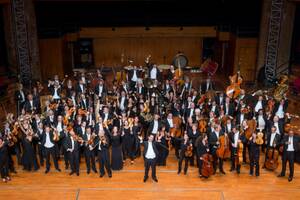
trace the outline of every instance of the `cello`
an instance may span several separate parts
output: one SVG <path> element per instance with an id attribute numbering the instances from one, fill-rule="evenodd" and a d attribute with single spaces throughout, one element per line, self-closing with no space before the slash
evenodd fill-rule
<path id="1" fill-rule="evenodd" d="M 231 154 L 231 152 L 229 146 L 229 139 L 227 135 L 228 134 L 224 135 L 223 135 L 219 137 L 219 143 L 220 143 L 219 147 L 216 151 L 216 153 L 218 157 L 223 159 L 226 158 L 230 158 Z"/>
<path id="2" fill-rule="evenodd" d="M 230 85 L 226 88 L 226 94 L 228 97 L 236 99 L 240 94 L 241 90 L 240 86 L 242 83 L 242 79 L 240 75 L 240 71 L 238 71 L 237 74 L 233 75 L 234 76 L 229 76 L 230 81 Z"/>
<path id="3" fill-rule="evenodd" d="M 275 148 L 274 149 L 274 144 L 275 144 L 273 140 L 273 148 L 269 149 L 266 156 L 267 156 L 265 164 L 266 169 L 271 170 L 276 170 L 279 164 L 278 159 L 279 155 L 279 151 Z"/>
<path id="4" fill-rule="evenodd" d="M 199 120 L 198 124 L 198 128 L 201 134 L 202 133 L 206 133 L 207 131 L 207 123 L 206 119 L 203 118 Z"/>

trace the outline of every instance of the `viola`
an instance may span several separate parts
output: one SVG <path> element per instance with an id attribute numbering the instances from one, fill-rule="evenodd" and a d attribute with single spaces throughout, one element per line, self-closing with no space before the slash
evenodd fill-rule
<path id="1" fill-rule="evenodd" d="M 213 161 L 213 157 L 209 153 L 205 153 L 202 157 L 202 164 L 201 171 L 201 175 L 207 178 L 212 175 L 213 175 L 214 171 L 212 163 Z"/>

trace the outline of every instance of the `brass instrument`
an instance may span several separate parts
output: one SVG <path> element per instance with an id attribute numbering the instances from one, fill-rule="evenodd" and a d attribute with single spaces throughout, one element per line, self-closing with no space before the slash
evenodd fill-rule
<path id="1" fill-rule="evenodd" d="M 274 99 L 277 101 L 279 101 L 284 98 L 285 94 L 287 93 L 289 88 L 288 81 L 288 76 L 284 75 L 279 79 L 281 79 L 279 83 L 275 89 L 274 92 Z"/>

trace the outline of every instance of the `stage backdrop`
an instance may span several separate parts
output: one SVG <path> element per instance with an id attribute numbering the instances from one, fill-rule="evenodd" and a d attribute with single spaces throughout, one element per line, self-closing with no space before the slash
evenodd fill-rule
<path id="1" fill-rule="evenodd" d="M 178 52 L 184 53 L 187 57 L 189 61 L 189 66 L 199 66 L 202 62 L 202 37 L 216 37 L 216 32 L 214 27 L 183 27 L 183 30 L 178 27 L 150 27 L 148 31 L 143 27 L 131 27 L 126 28 L 82 28 L 80 32 L 80 38 L 93 38 L 94 60 L 95 66 L 100 66 L 103 64 L 106 66 L 113 66 L 128 65 L 127 60 L 133 60 L 136 65 L 143 65 L 145 59 L 149 54 L 152 56 L 152 60 L 158 64 L 171 64 L 174 57 Z"/>

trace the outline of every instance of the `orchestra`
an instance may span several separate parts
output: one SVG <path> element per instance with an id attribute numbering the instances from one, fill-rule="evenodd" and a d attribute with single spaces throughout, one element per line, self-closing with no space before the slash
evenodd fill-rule
<path id="1" fill-rule="evenodd" d="M 291 120 L 291 115 L 287 113 L 288 101 L 285 94 L 280 97 L 261 93 L 247 94 L 242 87 L 242 78 L 239 73 L 230 77 L 230 84 L 225 91 L 216 91 L 210 76 L 204 80 L 204 85 L 196 86 L 191 78 L 184 75 L 179 65 L 178 71 L 172 64 L 166 73 L 147 59 L 146 67 L 131 66 L 126 72 L 126 76 L 110 82 L 98 69 L 96 73 L 76 73 L 66 76 L 62 82 L 57 75 L 52 79 L 48 80 L 48 87 L 43 87 L 39 81 L 28 93 L 23 89 L 23 85 L 19 83 L 15 98 L 17 107 L 16 115 L 8 113 L 5 125 L 0 137 L 0 169 L 3 182 L 11 181 L 10 172 L 16 173 L 12 155 L 17 154 L 17 162 L 27 171 L 37 170 L 46 163 L 46 174 L 50 172 L 51 161 L 57 171 L 61 172 L 58 161 L 63 158 L 66 170 L 70 168 L 70 175 L 80 175 L 80 168 L 81 158 L 85 159 L 87 174 L 92 172 L 99 173 L 96 166 L 98 163 L 100 178 L 107 174 L 111 179 L 113 171 L 122 170 L 128 159 L 132 166 L 137 158 L 143 156 L 145 164 L 145 171 L 144 182 L 148 180 L 148 173 L 150 166 L 152 170 L 152 179 L 157 183 L 156 166 L 168 166 L 167 159 L 178 159 L 178 175 L 182 170 L 182 164 L 184 160 L 184 174 L 186 174 L 190 165 L 198 168 L 200 177 L 208 178 L 216 173 L 217 169 L 225 176 L 226 172 L 223 166 L 223 162 L 230 162 L 230 172 L 235 171 L 239 174 L 243 170 L 242 164 L 250 163 L 250 175 L 260 176 L 260 155 L 264 152 L 265 157 L 262 167 L 274 171 L 278 166 L 278 155 L 282 148 L 282 169 L 280 177 L 285 176 L 287 161 L 290 167 L 289 182 L 293 179 L 294 153 L 298 150 L 299 140 L 298 129 L 294 127 L 286 128 Z M 216 64 L 209 61 L 203 67 L 211 76 Z M 176 158 L 168 157 L 174 151 Z"/>

